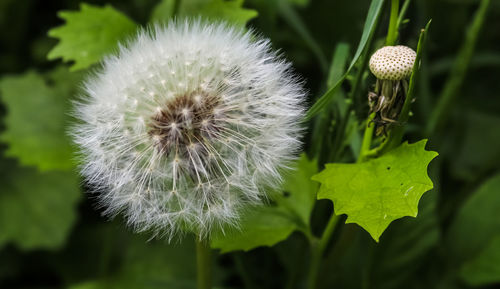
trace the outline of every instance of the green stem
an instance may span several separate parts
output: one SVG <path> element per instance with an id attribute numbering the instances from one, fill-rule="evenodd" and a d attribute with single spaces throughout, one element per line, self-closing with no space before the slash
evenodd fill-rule
<path id="1" fill-rule="evenodd" d="M 373 137 L 374 127 L 375 129 L 375 124 L 372 122 L 376 114 L 377 113 L 371 113 L 368 118 L 367 121 L 361 147 L 360 153 L 357 162 L 359 163 L 364 161 L 366 157 L 366 156 L 370 150 Z"/>
<path id="2" fill-rule="evenodd" d="M 482 0 L 481 3 L 467 32 L 465 40 L 456 58 L 453 68 L 440 96 L 437 104 L 431 116 L 426 128 L 426 135 L 429 136 L 433 135 L 439 128 L 443 127 L 447 116 L 457 96 L 460 95 L 460 88 L 465 78 L 477 41 L 479 33 L 483 25 L 490 2 L 490 0 Z"/>
<path id="3" fill-rule="evenodd" d="M 312 240 L 311 245 L 311 263 L 309 269 L 308 280 L 308 284 L 307 288 L 312 289 L 316 289 L 317 285 L 319 271 L 323 255 L 332 237 L 339 219 L 339 216 L 335 215 L 333 212 L 328 223 L 320 239 L 316 239 Z"/>
<path id="4" fill-rule="evenodd" d="M 211 251 L 208 244 L 208 240 L 200 240 L 198 237 L 196 240 L 197 262 L 197 289 L 211 289 L 211 272 L 211 263 L 212 265 L 211 256 Z"/>
<path id="5" fill-rule="evenodd" d="M 387 37 L 386 38 L 386 46 L 391 46 L 395 44 L 398 36 L 398 27 L 399 5 L 399 0 L 391 0 L 391 10 L 390 19 Z"/>
<path id="6" fill-rule="evenodd" d="M 403 21 L 410 4 L 411 0 L 406 0 L 401 8 L 397 22 L 397 28 L 398 30 Z"/>
<path id="7" fill-rule="evenodd" d="M 181 0 L 174 0 L 173 2 L 172 11 L 172 15 L 175 16 L 178 14 Z"/>

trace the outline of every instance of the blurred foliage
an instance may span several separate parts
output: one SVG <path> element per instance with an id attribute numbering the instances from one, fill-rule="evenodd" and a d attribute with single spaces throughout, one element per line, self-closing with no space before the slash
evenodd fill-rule
<path id="1" fill-rule="evenodd" d="M 217 21 L 223 20 L 243 27 L 250 19 L 255 18 L 258 14 L 256 10 L 242 8 L 243 0 L 234 0 L 230 1 L 220 0 L 215 0 L 211 1 L 207 0 L 179 1 L 178 5 L 175 0 L 163 0 L 157 5 L 152 14 L 151 21 L 156 21 L 163 22 L 175 16 L 180 17 L 198 17 L 201 15 L 205 18 Z"/>
<path id="2" fill-rule="evenodd" d="M 68 95 L 74 95 L 77 90 L 77 85 L 81 78 L 81 74 L 69 74 L 66 67 L 59 67 L 54 70 L 46 72 L 44 76 L 33 71 L 29 71 L 23 75 L 17 76 L 4 76 L 0 82 L 0 91 L 2 95 L 2 100 L 8 108 L 8 113 L 5 118 L 6 130 L 0 135 L 0 140 L 8 145 L 5 155 L 11 157 L 17 157 L 22 165 L 35 166 L 41 171 L 54 170 L 68 170 L 74 167 L 71 143 L 66 132 L 69 119 L 70 104 L 68 100 Z"/>
<path id="3" fill-rule="evenodd" d="M 262 226 L 246 232 L 236 241 L 215 245 L 224 251 L 250 250 L 217 255 L 214 260 L 216 288 L 303 288 L 310 255 L 306 237 L 293 232 L 311 224 L 315 232 L 321 231 L 333 209 L 330 201 L 318 201 L 314 208 L 312 196 L 316 185 L 307 180 L 331 154 L 346 162 L 356 159 L 360 144 L 359 133 L 368 109 L 364 99 L 374 78 L 363 71 L 360 58 L 382 44 L 388 21 L 388 5 L 380 5 L 380 25 L 364 24 L 370 5 L 388 1 L 272 0 L 161 0 L 90 0 L 83 3 L 78 0 L 41 1 L 33 0 L 1 0 L 0 5 L 0 251 L 0 288 L 195 288 L 194 246 L 190 235 L 177 243 L 168 244 L 161 240 L 148 240 L 149 234 L 134 235 L 118 219 L 111 222 L 100 217 L 87 187 L 81 185 L 73 159 L 74 151 L 66 134 L 71 103 L 78 95 L 81 81 L 105 53 L 116 49 L 116 40 L 125 39 L 140 25 L 169 19 L 174 15 L 201 15 L 247 25 L 272 40 L 273 47 L 281 50 L 307 82 L 311 104 L 335 85 L 328 108 L 320 113 L 327 134 L 316 135 L 310 130 L 305 140 L 305 151 L 318 151 L 317 144 L 310 139 L 325 138 L 319 159 L 303 156 L 296 174 L 289 176 L 284 195 L 280 193 L 270 207 L 281 209 L 253 213 Z M 395 220 L 376 244 L 365 231 L 353 224 L 339 226 L 327 247 L 328 253 L 322 261 L 319 288 L 496 288 L 500 283 L 500 231 L 498 214 L 500 201 L 500 113 L 500 29 L 500 2 L 492 0 L 469 65 L 457 57 L 480 0 L 413 0 L 400 29 L 400 42 L 415 48 L 420 30 L 432 18 L 412 115 L 405 136 L 412 143 L 424 137 L 429 138 L 429 149 L 441 154 L 429 167 L 434 189 L 422 196 L 417 217 Z M 465 67 L 458 86 L 453 93 L 445 125 L 429 135 L 425 135 L 425 128 L 450 75 L 456 74 L 457 67 Z M 346 115 L 345 91 L 357 85 L 359 89 L 353 105 L 359 113 Z M 347 119 L 347 138 L 336 144 L 337 127 L 342 119 Z M 372 32 L 374 48 L 365 46 Z M 68 65 L 56 59 L 60 57 L 72 64 Z M 334 71 L 327 78 L 328 66 Z M 77 47 L 67 44 L 82 41 Z M 69 72 L 89 67 L 87 71 Z M 263 244 L 275 246 L 254 248 Z"/>
<path id="4" fill-rule="evenodd" d="M 74 65 L 70 67 L 72 71 L 76 70 L 86 68 L 95 63 L 99 62 L 103 56 L 116 50 L 117 46 L 116 43 L 123 40 L 134 32 L 137 25 L 121 13 L 115 10 L 110 6 L 100 7 L 96 7 L 83 3 L 81 5 L 81 11 L 77 12 L 64 11 L 59 13 L 59 17 L 66 21 L 65 25 L 49 30 L 48 35 L 60 39 L 60 42 L 52 49 L 48 55 L 48 59 L 56 59 L 60 57 L 65 61 L 74 61 Z"/>

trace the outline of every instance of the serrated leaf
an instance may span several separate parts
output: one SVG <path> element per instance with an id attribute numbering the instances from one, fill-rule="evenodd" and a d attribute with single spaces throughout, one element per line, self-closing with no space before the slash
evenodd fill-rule
<path id="1" fill-rule="evenodd" d="M 238 230 L 233 229 L 223 234 L 213 236 L 211 243 L 212 248 L 221 249 L 222 253 L 240 250 L 247 251 L 262 246 L 272 246 L 281 241 L 287 239 L 290 234 L 297 230 L 309 231 L 309 220 L 314 204 L 317 185 L 309 179 L 317 172 L 317 166 L 316 161 L 309 161 L 306 155 L 302 155 L 297 164 L 297 169 L 287 175 L 283 188 L 285 194 L 276 197 L 276 205 L 258 207 L 247 210 L 240 221 Z"/>
<path id="2" fill-rule="evenodd" d="M 196 0 L 192 1 L 180 1 L 176 16 L 184 16 L 197 17 L 201 16 L 206 19 L 215 20 L 223 20 L 238 26 L 245 26 L 247 22 L 258 15 L 257 11 L 252 9 L 247 9 L 242 7 L 244 0 Z M 166 21 L 173 17 L 174 0 L 162 0 L 153 11 L 151 20 L 156 21 Z"/>
<path id="3" fill-rule="evenodd" d="M 0 100 L 7 106 L 7 115 L 5 119 L 6 130 L 0 134 L 0 140 L 9 145 L 5 155 L 18 158 L 22 165 L 37 166 L 41 171 L 54 170 L 68 170 L 74 167 L 71 143 L 66 133 L 66 128 L 70 103 L 69 98 L 76 90 L 76 84 L 80 76 L 76 74 L 70 74 L 62 67 L 52 72 L 46 79 L 36 72 L 31 71 L 19 76 L 8 76 L 0 79 Z M 52 82 L 50 86 L 47 81 Z"/>
<path id="4" fill-rule="evenodd" d="M 49 30 L 48 35 L 61 41 L 48 53 L 48 59 L 53 59 L 62 58 L 65 62 L 70 61 L 74 61 L 70 71 L 86 68 L 100 61 L 104 55 L 113 51 L 117 46 L 118 42 L 123 40 L 137 29 L 137 25 L 126 16 L 109 5 L 103 7 L 93 6 L 82 2 L 80 11 L 63 11 L 58 14 L 60 18 L 66 20 L 66 24 Z"/>
<path id="5" fill-rule="evenodd" d="M 70 230 L 76 218 L 76 206 L 81 197 L 78 178 L 75 174 L 68 172 L 51 172 L 39 173 L 35 168 L 20 168 L 14 160 L 0 158 L 0 181 L 2 185 L 0 189 L 0 247 L 8 243 L 13 243 L 18 247 L 24 250 L 41 249 L 55 249 L 63 245 Z"/>
<path id="6" fill-rule="evenodd" d="M 346 223 L 356 223 L 368 231 L 374 240 L 378 242 L 380 236 L 392 221 L 407 216 L 416 217 L 418 212 L 418 204 L 421 197 L 425 192 L 433 188 L 433 184 L 427 174 L 427 167 L 431 160 L 437 156 L 437 152 L 425 151 L 426 139 L 413 144 L 406 143 L 379 158 L 362 163 L 350 164 L 327 164 L 325 170 L 311 178 L 321 183 L 318 199 L 330 199 L 334 202 L 335 215 L 346 214 L 347 218 Z"/>

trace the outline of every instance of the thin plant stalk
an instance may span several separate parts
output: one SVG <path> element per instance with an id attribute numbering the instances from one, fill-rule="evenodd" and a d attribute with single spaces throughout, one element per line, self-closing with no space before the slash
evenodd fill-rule
<path id="1" fill-rule="evenodd" d="M 211 250 L 207 240 L 196 238 L 197 265 L 197 289 L 212 289 L 212 271 L 211 267 L 212 263 L 211 256 Z"/>
<path id="2" fill-rule="evenodd" d="M 315 289 L 317 286 L 318 277 L 321 261 L 325 251 L 332 237 L 340 217 L 332 213 L 328 223 L 323 233 L 321 238 L 313 240 L 311 254 L 311 263 L 309 269 L 307 288 L 311 289 Z"/>
<path id="3" fill-rule="evenodd" d="M 398 37 L 398 29 L 397 24 L 398 26 L 399 12 L 399 0 L 392 0 L 391 3 L 391 12 L 390 17 L 389 28 L 388 33 L 386 39 L 386 46 L 390 46 L 395 44 Z"/>

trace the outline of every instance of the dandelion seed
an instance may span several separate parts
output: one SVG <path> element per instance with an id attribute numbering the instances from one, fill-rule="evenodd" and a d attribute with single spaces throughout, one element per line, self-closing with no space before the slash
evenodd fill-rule
<path id="1" fill-rule="evenodd" d="M 137 231 L 152 230 L 169 238 L 179 231 L 191 231 L 203 236 L 226 223 L 237 224 L 241 209 L 250 204 L 257 204 L 263 201 L 270 186 L 279 186 L 281 181 L 280 170 L 294 160 L 300 144 L 301 129 L 299 123 L 304 113 L 302 85 L 290 71 L 290 65 L 270 50 L 270 42 L 222 23 L 210 24 L 199 21 L 171 22 L 165 26 L 142 32 L 115 56 L 104 59 L 102 72 L 86 80 L 86 93 L 75 107 L 77 117 L 81 122 L 74 127 L 72 133 L 81 150 L 82 160 L 81 170 L 89 183 L 95 187 L 106 214 L 113 216 L 121 212 Z M 117 107 L 112 110 L 105 109 L 107 102 Z"/>

